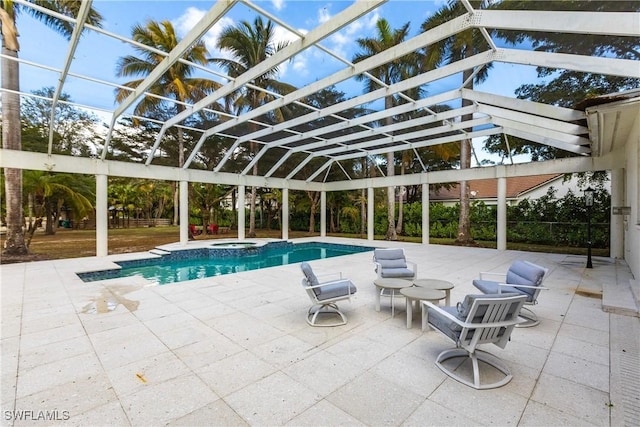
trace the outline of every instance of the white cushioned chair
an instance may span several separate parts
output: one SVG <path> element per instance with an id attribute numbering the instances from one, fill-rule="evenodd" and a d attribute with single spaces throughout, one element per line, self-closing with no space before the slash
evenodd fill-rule
<path id="1" fill-rule="evenodd" d="M 526 296 L 525 305 L 533 305 L 537 304 L 538 296 L 541 290 L 549 290 L 541 285 L 548 272 L 548 269 L 527 261 L 522 261 L 518 260 L 513 262 L 506 274 L 502 273 L 484 272 L 480 272 L 480 278 L 473 280 L 473 285 L 482 292 L 486 294 L 515 293 Z M 540 323 L 536 314 L 531 310 L 525 307 L 520 315 L 528 321 L 517 326 L 520 327 L 530 327 L 535 326 Z"/>
<path id="2" fill-rule="evenodd" d="M 348 279 L 342 278 L 342 273 L 337 273 L 339 277 L 331 281 L 320 282 L 318 278 L 314 273 L 310 265 L 306 262 L 302 262 L 300 266 L 304 276 L 302 280 L 302 285 L 307 292 L 312 304 L 307 313 L 307 323 L 312 326 L 337 326 L 347 324 L 347 318 L 339 309 L 336 302 L 344 300 L 349 300 L 357 291 L 356 286 Z M 332 322 L 323 322 L 319 321 L 319 314 L 331 314 L 339 316 L 340 319 Z"/>
<path id="3" fill-rule="evenodd" d="M 422 330 L 428 326 L 437 331 L 456 344 L 456 348 L 443 351 L 438 356 L 435 363 L 446 375 L 468 386 L 478 389 L 496 388 L 507 384 L 512 378 L 512 374 L 502 360 L 487 352 L 479 350 L 478 346 L 484 344 L 493 344 L 501 348 L 505 347 L 515 326 L 525 320 L 518 317 L 526 299 L 525 295 L 513 293 L 487 295 L 467 295 L 464 300 L 455 307 L 440 307 L 428 301 L 422 301 Z M 490 382 L 482 381 L 479 361 L 491 366 L 500 374 L 497 380 Z M 450 359 L 470 358 L 472 366 L 472 374 L 465 374 L 466 370 L 462 363 L 447 363 Z M 489 377 L 487 371 L 485 376 Z"/>
<path id="4" fill-rule="evenodd" d="M 374 251 L 373 260 L 378 278 L 397 278 L 411 280 L 417 278 L 417 263 L 407 260 L 403 248 L 390 248 L 388 249 L 375 249 Z"/>

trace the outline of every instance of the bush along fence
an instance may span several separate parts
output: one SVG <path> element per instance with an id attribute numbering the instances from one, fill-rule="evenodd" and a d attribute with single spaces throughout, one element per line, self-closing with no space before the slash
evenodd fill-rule
<path id="1" fill-rule="evenodd" d="M 550 193 L 536 200 L 524 199 L 516 205 L 507 207 L 507 241 L 514 243 L 527 243 L 554 246 L 585 247 L 587 240 L 587 224 L 588 212 L 583 199 L 570 193 L 563 198 L 557 199 Z M 593 248 L 608 248 L 610 239 L 610 195 L 604 190 L 598 190 L 595 195 L 595 203 L 591 209 L 592 243 Z M 447 206 L 441 203 L 431 203 L 429 215 L 430 221 L 429 235 L 433 238 L 456 238 L 459 216 L 459 205 Z M 474 201 L 471 206 L 471 223 L 472 235 L 475 240 L 495 241 L 497 226 L 497 207 L 480 201 Z M 420 202 L 405 203 L 403 211 L 403 236 L 419 237 L 423 234 L 421 221 L 422 207 Z M 359 234 L 361 230 L 361 219 L 345 215 L 340 219 L 338 232 Z M 374 229 L 375 235 L 384 235 L 387 227 L 386 209 L 383 205 L 375 208 Z M 292 230 L 308 230 L 308 213 L 293 214 L 290 223 Z"/>

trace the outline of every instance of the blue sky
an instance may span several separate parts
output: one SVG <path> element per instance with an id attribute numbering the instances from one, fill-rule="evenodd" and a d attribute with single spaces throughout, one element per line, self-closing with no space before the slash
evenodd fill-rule
<path id="1" fill-rule="evenodd" d="M 129 38 L 134 24 L 143 24 L 150 20 L 170 20 L 180 36 L 184 36 L 198 19 L 213 5 L 213 1 L 166 0 L 158 1 L 94 0 L 94 7 L 104 16 L 103 29 Z M 394 29 L 410 21 L 410 36 L 417 34 L 422 22 L 447 0 L 391 0 L 364 17 L 323 41 L 322 45 L 350 61 L 357 50 L 356 39 L 375 35 L 374 25 L 378 18 L 385 17 Z M 129 44 L 88 31 L 82 36 L 70 71 L 98 80 L 123 82 L 130 79 L 116 79 L 115 72 L 117 58 L 135 53 Z M 45 64 L 61 70 L 68 50 L 68 43 L 66 39 L 26 13 L 22 13 L 18 19 L 21 49 L 19 55 L 23 59 Z M 308 32 L 350 5 L 353 1 L 329 0 L 265 0 L 254 2 L 261 8 L 279 18 L 302 33 Z M 299 86 L 327 76 L 343 68 L 344 64 L 312 47 L 281 66 L 280 80 Z M 476 89 L 511 96 L 521 83 L 536 81 L 535 68 L 506 64 L 496 64 L 491 71 L 489 79 Z M 90 84 L 78 78 L 68 77 L 63 89 L 75 102 L 111 111 L 116 107 L 113 88 L 100 84 Z M 205 41 L 213 58 L 224 54 L 214 49 L 216 38 L 222 28 L 243 20 L 252 21 L 258 14 L 243 4 L 238 4 L 206 34 Z M 21 69 L 21 91 L 28 92 L 57 84 L 59 74 L 22 64 Z M 429 94 L 435 94 L 459 87 L 461 77 L 455 76 L 449 79 L 432 83 L 427 89 Z M 336 86 L 350 97 L 363 94 L 363 84 L 352 80 Z M 293 40 L 296 36 L 280 26 L 277 31 L 278 39 Z M 99 115 L 105 120 L 108 115 Z"/>

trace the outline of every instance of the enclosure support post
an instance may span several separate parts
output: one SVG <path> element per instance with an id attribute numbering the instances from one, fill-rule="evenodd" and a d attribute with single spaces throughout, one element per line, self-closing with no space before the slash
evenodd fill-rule
<path id="1" fill-rule="evenodd" d="M 238 226 L 238 240 L 245 240 L 245 185 L 239 185 L 238 188 L 238 222 L 237 220 Z"/>
<path id="2" fill-rule="evenodd" d="M 373 187 L 368 187 L 367 190 L 367 238 L 370 242 L 374 240 L 374 203 L 375 205 L 374 196 L 374 191 Z"/>
<path id="3" fill-rule="evenodd" d="M 506 177 L 502 176 L 498 177 L 497 188 L 498 192 L 497 199 L 497 227 L 496 231 L 497 237 L 497 250 L 502 251 L 507 250 L 507 207 L 506 203 L 507 181 Z"/>
<path id="4" fill-rule="evenodd" d="M 610 256 L 615 259 L 625 259 L 624 246 L 624 224 L 625 216 L 621 215 L 611 215 L 610 232 Z M 625 206 L 625 168 L 617 168 L 611 170 L 611 206 L 614 207 Z"/>
<path id="5" fill-rule="evenodd" d="M 186 246 L 188 242 L 189 238 L 189 225 L 190 219 L 189 212 L 188 189 L 189 181 L 179 181 L 179 220 L 180 242 L 181 245 Z"/>
<path id="6" fill-rule="evenodd" d="M 429 190 L 429 183 L 422 183 L 422 189 L 421 187 L 422 195 L 422 220 L 421 224 L 422 232 L 422 244 L 427 245 L 429 244 L 429 209 L 430 205 Z"/>
<path id="7" fill-rule="evenodd" d="M 289 237 L 288 231 L 289 231 L 289 188 L 282 188 L 282 218 L 281 222 L 282 232 L 282 239 L 286 241 Z"/>
<path id="8" fill-rule="evenodd" d="M 98 174 L 96 177 L 96 256 L 103 257 L 108 255 L 108 176 L 105 174 Z"/>
<path id="9" fill-rule="evenodd" d="M 320 236 L 322 237 L 326 237 L 326 191 L 322 190 L 320 196 Z"/>

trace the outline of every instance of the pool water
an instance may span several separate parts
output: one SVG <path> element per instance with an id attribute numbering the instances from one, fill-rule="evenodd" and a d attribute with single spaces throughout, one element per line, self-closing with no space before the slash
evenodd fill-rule
<path id="1" fill-rule="evenodd" d="M 258 247 L 248 246 L 231 249 L 227 247 L 218 249 L 213 246 L 205 250 L 201 249 L 176 252 L 159 258 L 131 261 L 117 262 L 122 268 L 118 269 L 77 274 L 85 282 L 108 279 L 136 276 L 141 276 L 160 285 L 246 271 L 353 254 L 361 252 L 372 251 L 373 247 L 320 243 L 314 242 L 295 244 L 287 242 L 277 242 Z"/>

